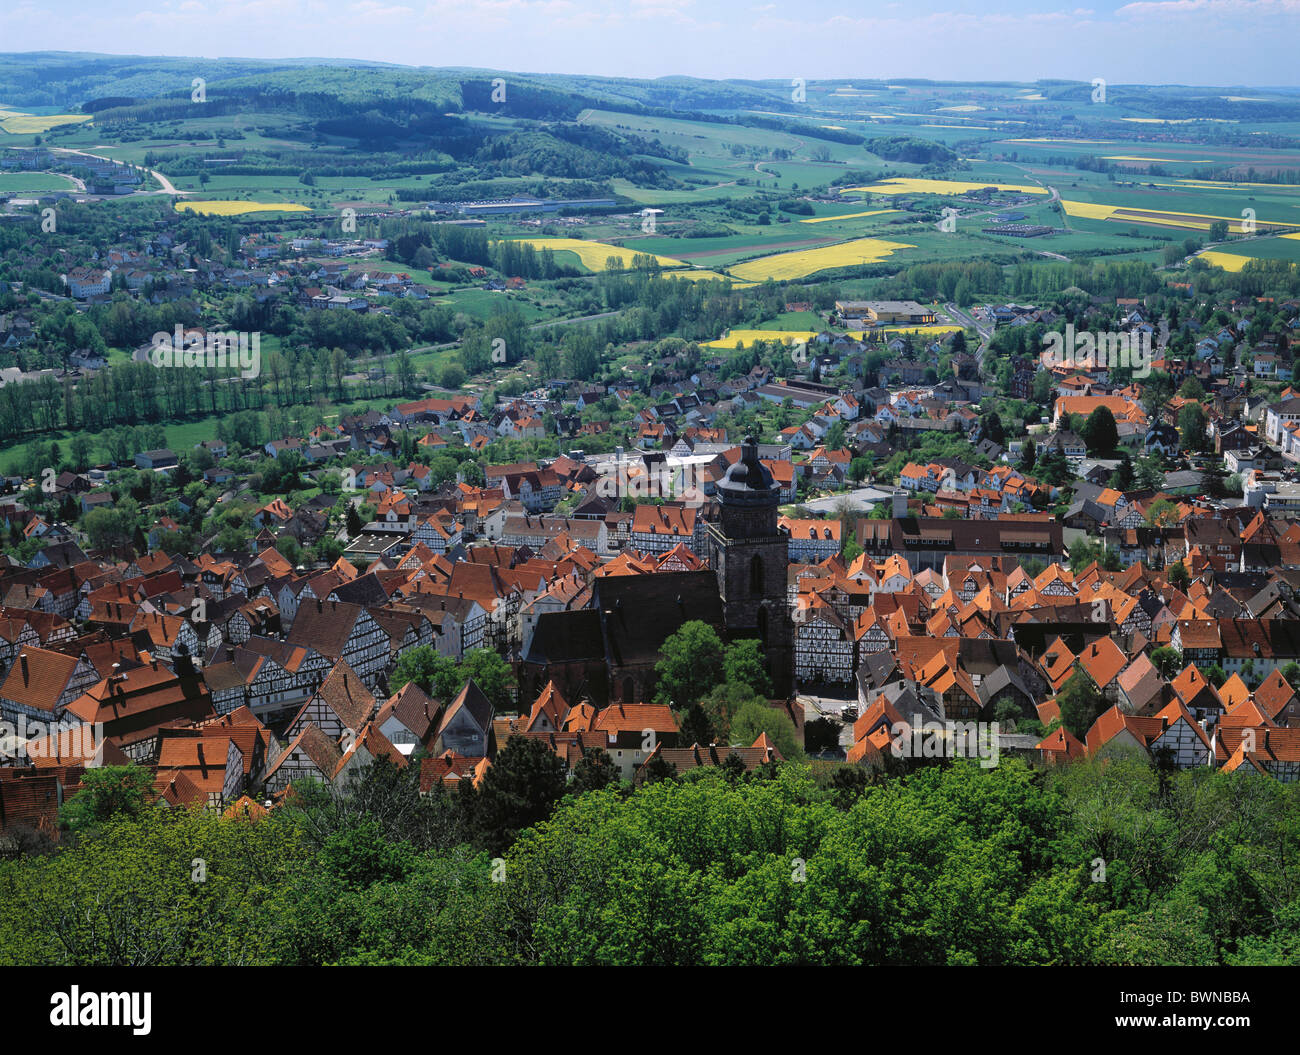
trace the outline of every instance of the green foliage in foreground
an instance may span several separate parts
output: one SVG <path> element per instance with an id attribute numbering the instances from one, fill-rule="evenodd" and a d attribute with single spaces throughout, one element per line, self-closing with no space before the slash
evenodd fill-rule
<path id="1" fill-rule="evenodd" d="M 749 776 L 724 771 L 659 782 L 632 792 L 616 786 L 565 797 L 548 819 L 527 830 L 496 860 L 463 844 L 453 796 L 409 797 L 414 784 L 391 773 L 344 801 L 316 788 L 262 822 L 223 821 L 209 814 L 155 810 L 111 821 L 57 853 L 0 862 L 0 964 L 402 964 L 519 963 L 1168 964 L 1300 962 L 1300 821 L 1296 788 L 1249 776 L 1210 772 L 1161 773 L 1140 760 L 1121 757 L 1043 774 L 1012 760 L 990 771 L 964 764 L 923 769 L 904 779 L 817 780 L 804 766 L 771 767 Z"/>

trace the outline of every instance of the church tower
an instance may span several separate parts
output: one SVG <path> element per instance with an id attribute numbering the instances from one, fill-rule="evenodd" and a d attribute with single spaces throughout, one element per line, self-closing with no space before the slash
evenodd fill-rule
<path id="1" fill-rule="evenodd" d="M 741 459 L 730 467 L 716 488 L 721 506 L 719 522 L 708 524 L 708 554 L 717 578 L 729 640 L 756 638 L 761 644 L 777 696 L 786 696 L 792 689 L 793 661 L 792 631 L 786 598 L 789 542 L 777 527 L 780 489 L 769 470 L 760 463 L 756 441 L 751 435 L 744 440 Z"/>

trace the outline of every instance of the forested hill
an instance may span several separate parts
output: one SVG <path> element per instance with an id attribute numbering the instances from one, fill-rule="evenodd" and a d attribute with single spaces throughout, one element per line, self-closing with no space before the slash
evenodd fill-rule
<path id="1" fill-rule="evenodd" d="M 587 109 L 684 117 L 719 124 L 739 124 L 790 131 L 810 138 L 861 144 L 861 136 L 782 115 L 795 109 L 774 87 L 676 77 L 645 81 L 463 69 L 419 69 L 358 62 L 156 59 L 48 53 L 32 55 L 0 55 L 0 100 L 11 106 L 55 106 L 92 115 L 108 139 L 129 142 L 144 136 L 149 127 L 193 119 L 196 90 L 202 92 L 205 117 L 231 117 L 254 129 L 274 116 L 276 139 L 302 142 L 304 151 L 333 145 L 367 153 L 390 152 L 426 163 L 418 171 L 443 171 L 453 163 L 496 162 L 511 154 L 516 162 L 493 169 L 487 175 L 620 176 L 645 187 L 673 184 L 652 158 L 687 164 L 685 152 L 633 134 L 580 128 L 576 122 Z M 238 162 L 269 172 L 278 163 L 316 170 L 314 159 L 280 154 L 249 158 L 237 147 Z M 492 125 L 466 120 L 474 114 L 490 114 Z M 491 142 L 489 158 L 480 153 Z"/>

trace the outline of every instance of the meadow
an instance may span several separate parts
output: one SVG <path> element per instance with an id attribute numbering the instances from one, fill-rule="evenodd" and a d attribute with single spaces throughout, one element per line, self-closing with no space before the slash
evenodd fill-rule
<path id="1" fill-rule="evenodd" d="M 0 193 L 17 194 L 75 190 L 76 186 L 69 177 L 51 173 L 29 172 L 2 172 L 0 176 Z"/>

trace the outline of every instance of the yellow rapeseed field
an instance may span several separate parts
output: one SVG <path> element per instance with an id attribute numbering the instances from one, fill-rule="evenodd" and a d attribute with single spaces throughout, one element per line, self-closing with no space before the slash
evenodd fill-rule
<path id="1" fill-rule="evenodd" d="M 963 194 L 969 191 L 992 187 L 998 190 L 1034 194 L 1048 194 L 1044 188 L 1026 185 L 991 182 L 974 182 L 900 177 L 896 177 L 876 182 L 872 185 L 843 188 L 840 193 L 871 192 L 885 194 Z"/>
<path id="2" fill-rule="evenodd" d="M 730 281 L 735 289 L 750 288 L 756 283 L 739 281 L 730 276 L 717 271 L 705 269 L 689 269 L 687 270 L 676 270 L 663 272 L 661 277 L 671 279 L 675 278 L 693 281 L 706 281 L 711 280 Z"/>
<path id="3" fill-rule="evenodd" d="M 1198 255 L 1212 265 L 1220 267 L 1229 272 L 1240 272 L 1244 266 L 1251 258 L 1234 254 L 1215 251 L 1205 251 Z"/>
<path id="4" fill-rule="evenodd" d="M 786 344 L 801 340 L 808 341 L 815 336 L 815 331 L 732 329 L 725 337 L 706 343 L 702 346 L 733 349 L 737 342 L 741 342 L 749 348 L 755 341 L 768 341 L 779 340 Z"/>
<path id="5" fill-rule="evenodd" d="M 1062 205 L 1067 215 L 1085 218 L 1134 223 L 1146 223 L 1189 230 L 1208 231 L 1214 222 L 1221 220 L 1227 222 L 1229 233 L 1253 233 L 1243 230 L 1243 218 L 1181 212 L 1173 210 L 1145 209 L 1066 200 L 1062 200 Z M 1257 220 L 1257 228 L 1267 228 L 1272 225 Z"/>
<path id="6" fill-rule="evenodd" d="M 733 349 L 738 341 L 749 347 L 756 341 L 767 341 L 780 340 L 784 343 L 799 341 L 811 341 L 817 331 L 807 330 L 800 331 L 782 330 L 732 329 L 724 337 L 702 344 L 706 347 Z M 890 333 L 909 333 L 925 336 L 940 336 L 963 329 L 956 325 L 931 325 L 912 327 L 881 327 L 882 331 Z M 865 330 L 847 331 L 847 336 L 860 340 L 864 338 Z"/>
<path id="7" fill-rule="evenodd" d="M 801 278 L 829 269 L 878 262 L 901 250 L 916 248 L 912 245 L 871 238 L 861 238 L 836 245 L 774 254 L 732 266 L 729 270 L 739 278 L 761 282 L 769 277 L 776 280 Z"/>
<path id="8" fill-rule="evenodd" d="M 1093 219 L 1108 219 L 1118 207 L 1093 203 L 1062 200 L 1061 204 L 1067 215 Z"/>
<path id="9" fill-rule="evenodd" d="M 960 325 L 949 324 L 937 324 L 933 325 L 907 326 L 889 326 L 877 328 L 881 331 L 892 334 L 912 334 L 925 336 L 930 335 L 943 335 L 963 329 Z"/>
<path id="10" fill-rule="evenodd" d="M 1265 259 L 1244 256 L 1216 251 L 1205 251 L 1199 254 L 1200 258 L 1229 272 L 1241 272 L 1246 264 L 1252 261 Z M 1294 269 L 1297 265 L 1291 261 L 1290 266 Z"/>
<path id="11" fill-rule="evenodd" d="M 84 123 L 92 119 L 89 115 L 66 114 L 41 116 L 6 110 L 0 116 L 0 128 L 11 134 L 41 134 L 52 128 L 68 124 Z"/>
<path id="12" fill-rule="evenodd" d="M 632 248 L 625 248 L 589 240 L 570 238 L 532 238 L 517 240 L 531 245 L 539 251 L 546 248 L 556 251 L 570 251 L 576 254 L 588 269 L 599 272 L 606 270 L 606 260 L 612 256 L 618 258 L 623 267 L 630 268 L 634 257 L 638 255 L 654 255 L 660 267 L 686 267 L 683 261 L 653 254 L 643 254 Z"/>
<path id="13" fill-rule="evenodd" d="M 879 209 L 832 216 L 817 217 L 800 220 L 799 223 L 814 224 L 879 215 L 898 212 L 900 210 L 888 209 Z"/>
<path id="14" fill-rule="evenodd" d="M 177 201 L 174 208 L 178 211 L 188 211 L 203 215 L 229 216 L 262 211 L 311 211 L 308 206 L 286 202 L 273 203 L 232 200 L 213 200 L 191 201 Z"/>

